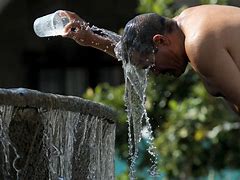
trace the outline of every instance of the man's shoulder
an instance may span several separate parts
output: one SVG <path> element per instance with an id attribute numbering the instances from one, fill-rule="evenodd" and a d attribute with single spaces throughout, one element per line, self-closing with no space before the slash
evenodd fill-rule
<path id="1" fill-rule="evenodd" d="M 200 72 L 201 71 L 206 68 L 213 59 L 215 59 L 215 56 L 219 48 L 219 44 L 215 38 L 208 35 L 207 36 L 209 37 L 206 37 L 206 34 L 202 33 L 203 34 L 199 33 L 189 39 L 186 38 L 185 43 L 185 47 L 186 53 L 192 66 L 195 70 Z"/>
<path id="2" fill-rule="evenodd" d="M 199 32 L 195 33 L 190 37 L 186 37 L 185 42 L 185 47 L 187 55 L 193 58 L 198 58 L 203 56 L 206 55 L 205 52 L 208 52 L 208 54 L 214 51 L 210 51 L 215 49 L 214 48 L 218 46 L 218 43 L 216 39 L 212 36 L 206 33 L 202 32 Z"/>

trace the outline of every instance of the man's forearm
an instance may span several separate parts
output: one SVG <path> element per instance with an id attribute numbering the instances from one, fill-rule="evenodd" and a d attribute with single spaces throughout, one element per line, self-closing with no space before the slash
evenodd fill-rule
<path id="1" fill-rule="evenodd" d="M 115 45 L 120 41 L 121 37 L 120 35 L 116 34 L 116 33 L 105 29 L 99 28 L 95 26 L 88 26 L 86 29 L 86 31 L 90 31 L 91 32 L 88 37 L 87 39 L 87 36 L 85 40 L 81 38 L 81 36 L 80 34 L 80 38 L 76 38 L 75 40 L 78 44 L 82 45 L 84 41 L 86 41 L 85 43 L 87 46 L 95 48 L 100 50 L 116 58 L 114 51 Z"/>
<path id="2" fill-rule="evenodd" d="M 69 18 L 69 22 L 65 27 L 65 34 L 61 36 L 70 38 L 77 42 L 79 44 L 83 46 L 87 46 L 95 48 L 100 50 L 114 57 L 116 57 L 114 51 L 116 44 L 120 41 L 121 37 L 121 36 L 111 31 L 99 28 L 95 26 L 90 27 L 88 23 L 78 16 L 76 13 L 68 11 L 63 11 L 64 15 L 65 15 Z"/>
<path id="3" fill-rule="evenodd" d="M 118 41 L 120 41 L 121 36 L 114 33 L 113 32 L 101 29 L 99 30 L 104 30 L 101 32 L 97 31 L 93 31 L 94 35 L 93 37 L 92 35 L 90 46 L 94 48 L 98 49 L 116 58 L 114 51 L 115 45 L 116 45 Z"/>

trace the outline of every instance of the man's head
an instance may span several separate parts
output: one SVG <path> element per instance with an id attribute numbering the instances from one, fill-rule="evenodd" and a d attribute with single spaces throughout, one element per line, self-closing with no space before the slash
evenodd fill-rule
<path id="1" fill-rule="evenodd" d="M 150 13 L 137 16 L 128 22 L 125 27 L 121 42 L 122 42 L 122 47 L 125 52 L 125 58 L 131 61 L 135 65 L 141 68 L 145 68 L 150 67 L 156 74 L 163 73 L 170 73 L 174 75 L 179 76 L 185 69 L 186 65 L 183 67 L 178 64 L 175 52 L 175 47 L 173 44 L 174 38 L 172 38 L 177 25 L 174 21 L 168 18 L 160 16 L 154 13 Z"/>

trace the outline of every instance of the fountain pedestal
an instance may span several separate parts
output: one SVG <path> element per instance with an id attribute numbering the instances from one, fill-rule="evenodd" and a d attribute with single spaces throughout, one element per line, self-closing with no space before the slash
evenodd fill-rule
<path id="1" fill-rule="evenodd" d="M 0 89 L 0 179 L 41 180 L 50 179 L 55 180 L 59 179 L 70 180 L 70 179 L 77 180 L 87 179 L 108 180 L 114 179 L 114 158 L 115 128 L 114 119 L 116 115 L 111 109 L 103 105 L 89 101 L 76 97 L 56 95 L 22 88 L 20 89 Z"/>

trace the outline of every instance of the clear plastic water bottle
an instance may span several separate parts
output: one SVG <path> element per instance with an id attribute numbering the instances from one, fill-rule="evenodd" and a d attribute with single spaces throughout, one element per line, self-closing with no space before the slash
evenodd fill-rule
<path id="1" fill-rule="evenodd" d="M 58 10 L 58 11 L 36 19 L 33 26 L 35 32 L 37 36 L 41 37 L 45 37 L 63 35 L 64 33 L 64 27 L 70 22 L 68 17 L 65 15 L 63 10 Z"/>

